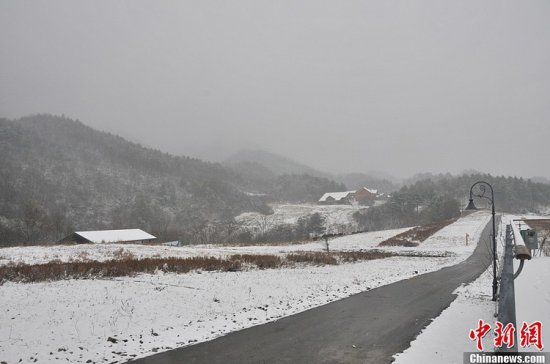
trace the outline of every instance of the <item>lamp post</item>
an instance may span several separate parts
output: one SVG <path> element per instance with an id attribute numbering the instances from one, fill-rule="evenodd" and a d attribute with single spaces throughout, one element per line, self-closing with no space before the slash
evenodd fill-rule
<path id="1" fill-rule="evenodd" d="M 470 189 L 470 194 L 469 203 L 465 210 L 476 210 L 476 208 L 473 201 L 473 197 L 485 198 L 491 202 L 492 210 L 492 229 L 493 251 L 493 279 L 492 288 L 493 290 L 492 301 L 496 301 L 497 291 L 497 282 L 496 271 L 497 255 L 496 248 L 497 250 L 496 239 L 495 214 L 494 196 L 494 192 L 492 186 L 488 183 L 484 181 L 478 181 L 473 184 Z M 487 189 L 486 186 L 488 186 L 491 192 L 491 196 L 486 196 Z M 475 186 L 478 186 L 479 193 L 475 194 L 473 192 Z"/>

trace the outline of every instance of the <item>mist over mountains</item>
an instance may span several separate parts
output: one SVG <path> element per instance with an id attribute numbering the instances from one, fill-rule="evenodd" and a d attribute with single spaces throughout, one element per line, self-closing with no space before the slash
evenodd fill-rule
<path id="1" fill-rule="evenodd" d="M 269 208 L 256 197 L 247 194 L 241 189 L 242 179 L 230 170 L 219 165 L 185 157 L 176 157 L 126 141 L 120 137 L 94 130 L 77 121 L 48 115 L 37 115 L 14 121 L 0 120 L 0 153 L 4 156 L 0 163 L 1 197 L 1 214 L 5 225 L 13 227 L 27 214 L 54 216 L 59 220 L 54 236 L 58 238 L 71 229 L 127 228 L 138 226 L 160 233 L 176 221 L 185 226 L 197 221 L 218 219 L 245 211 L 256 211 L 269 212 Z M 29 240 L 37 238 L 39 227 L 24 229 Z"/>
<path id="2" fill-rule="evenodd" d="M 263 150 L 244 149 L 234 154 L 225 160 L 224 164 L 240 172 L 245 175 L 249 175 L 257 174 L 261 179 L 261 176 L 273 177 L 288 174 L 308 175 L 314 177 L 330 179 L 342 184 L 353 190 L 363 187 L 367 187 L 381 191 L 379 192 L 389 193 L 396 190 L 402 185 L 400 180 L 382 172 L 366 173 L 354 172 L 356 173 L 334 174 L 318 170 L 304 164 L 283 156 Z"/>
<path id="3" fill-rule="evenodd" d="M 324 191 L 345 189 L 345 187 L 327 179 L 304 174 L 280 175 L 265 173 L 259 178 L 232 168 L 191 158 L 174 156 L 127 141 L 120 137 L 95 130 L 78 121 L 51 115 L 36 115 L 15 120 L 0 119 L 0 198 L 0 220 L 2 241 L 29 241 L 56 240 L 72 230 L 80 230 L 141 227 L 162 237 L 178 237 L 185 229 L 215 221 L 229 220 L 244 211 L 272 212 L 266 202 L 275 200 L 296 201 L 316 201 Z M 256 166 L 249 171 L 259 171 Z"/>
<path id="4" fill-rule="evenodd" d="M 406 181 L 392 181 L 361 173 L 333 175 L 281 156 L 261 150 L 244 150 L 228 158 L 222 163 L 211 163 L 188 157 L 175 156 L 133 143 L 115 135 L 95 130 L 78 121 L 63 116 L 35 115 L 16 120 L 0 119 L 0 204 L 0 236 L 2 244 L 48 241 L 55 241 L 74 230 L 133 228 L 143 228 L 164 239 L 177 239 L 201 228 L 202 234 L 213 224 L 229 223 L 242 212 L 272 213 L 269 203 L 314 203 L 326 192 L 343 191 L 367 186 L 392 195 L 389 204 L 407 206 L 400 214 L 420 205 L 429 206 L 441 196 L 457 201 L 464 200 L 470 184 L 477 179 L 485 179 L 495 184 L 499 200 L 498 208 L 505 211 L 533 211 L 550 204 L 550 185 L 519 178 L 495 177 L 485 174 L 441 175 L 419 174 Z M 393 220 L 397 226 L 414 220 L 407 219 Z M 397 214 L 387 209 L 387 213 Z"/>

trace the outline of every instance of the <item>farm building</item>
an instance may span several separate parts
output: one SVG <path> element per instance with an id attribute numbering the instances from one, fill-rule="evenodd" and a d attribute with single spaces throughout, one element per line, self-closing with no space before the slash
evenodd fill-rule
<path id="1" fill-rule="evenodd" d="M 105 243 L 150 243 L 154 241 L 156 237 L 140 229 L 124 229 L 120 230 L 111 230 L 85 231 L 75 232 L 59 241 L 61 243 L 87 244 L 92 243 L 98 244 Z"/>
<path id="2" fill-rule="evenodd" d="M 353 203 L 355 191 L 346 191 L 344 192 L 330 192 L 326 193 L 317 201 L 321 204 L 349 204 Z"/>
<path id="3" fill-rule="evenodd" d="M 365 188 L 367 187 L 363 187 L 356 191 L 334 192 L 330 192 L 326 193 L 317 201 L 321 204 L 353 204 L 358 203 L 364 205 L 369 205 L 373 204 L 377 196 L 377 190 Z"/>
<path id="4" fill-rule="evenodd" d="M 373 204 L 378 195 L 378 191 L 375 189 L 369 189 L 365 187 L 358 189 L 355 193 L 355 200 L 360 204 L 365 205 L 369 205 Z"/>

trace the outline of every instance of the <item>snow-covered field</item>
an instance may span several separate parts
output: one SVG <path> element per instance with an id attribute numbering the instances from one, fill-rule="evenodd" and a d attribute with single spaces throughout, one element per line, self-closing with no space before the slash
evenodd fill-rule
<path id="1" fill-rule="evenodd" d="M 400 249 L 400 251 L 405 250 L 425 252 L 433 252 L 437 253 L 450 252 L 456 255 L 456 263 L 465 259 L 471 255 L 477 244 L 478 238 L 489 221 L 492 217 L 486 212 L 480 211 L 461 218 L 440 230 L 420 244 L 418 247 Z M 472 230 L 472 226 L 478 227 Z"/>
<path id="2" fill-rule="evenodd" d="M 441 258 L 399 257 L 330 266 L 291 268 L 234 272 L 194 272 L 186 274 L 142 274 L 137 276 L 105 280 L 71 280 L 26 284 L 8 282 L 0 287 L 0 361 L 15 362 L 56 362 L 122 361 L 211 339 L 229 332 L 267 322 L 370 289 L 453 264 L 467 257 L 475 244 L 465 245 L 464 238 L 467 232 L 475 242 L 487 220 L 487 213 L 470 215 L 443 229 L 425 242 L 427 251 L 441 251 L 454 252 L 453 256 Z M 355 234 L 335 239 L 330 247 L 344 250 L 367 249 L 399 231 Z M 202 250 L 218 252 L 228 247 L 202 246 Z M 263 246 L 235 248 L 240 249 L 273 249 Z M 295 245 L 277 246 L 275 249 L 296 248 Z M 310 243 L 312 248 L 322 249 L 321 243 Z M 109 337 L 116 339 L 116 343 L 108 341 Z M 157 247 L 144 246 L 140 248 L 152 249 Z M 58 254 L 60 259 L 66 255 Z"/>
<path id="3" fill-rule="evenodd" d="M 325 226 L 329 233 L 351 232 L 357 230 L 357 224 L 352 215 L 356 212 L 367 208 L 363 206 L 341 205 L 294 204 L 272 204 L 274 214 L 268 216 L 253 212 L 243 213 L 235 218 L 251 231 L 257 231 L 265 228 L 266 223 L 270 227 L 282 224 L 295 224 L 300 217 L 306 217 L 315 213 L 318 213 L 325 218 Z"/>
<path id="4" fill-rule="evenodd" d="M 494 329 L 496 305 L 492 300 L 492 267 L 490 266 L 478 279 L 466 286 L 457 289 L 457 299 L 438 317 L 411 343 L 411 347 L 396 356 L 395 364 L 424 363 L 428 364 L 451 363 L 463 363 L 463 352 L 476 352 L 475 342 L 468 337 L 469 331 L 476 328 L 479 319 L 485 320 Z M 523 271 L 514 282 L 516 302 L 516 324 L 521 327 L 522 322 L 532 323 L 537 320 L 543 322 L 543 344 L 544 342 L 544 331 L 550 324 L 550 286 L 549 282 L 550 272 L 550 257 L 535 257 L 526 263 Z M 517 216 L 505 215 L 502 220 L 499 230 L 497 250 L 501 260 L 504 247 L 504 238 L 502 234 L 510 220 Z M 484 350 L 490 352 L 494 350 L 493 336 L 489 333 L 483 339 Z M 538 351 L 535 347 L 519 348 L 521 352 Z M 516 272 L 518 263 L 514 261 L 514 270 Z"/>
<path id="5" fill-rule="evenodd" d="M 325 251 L 325 241 L 317 241 L 299 244 L 245 246 L 201 245 L 178 247 L 127 244 L 93 244 L 17 247 L 0 249 L 0 265 L 11 263 L 41 264 L 56 260 L 61 262 L 82 261 L 104 261 L 114 259 L 121 259 L 130 255 L 138 259 L 154 257 L 180 257 L 209 256 L 222 257 L 234 254 L 286 254 L 295 252 L 314 251 Z M 462 218 L 439 231 L 417 247 L 412 248 L 396 247 L 377 247 L 379 243 L 411 228 L 398 229 L 361 233 L 339 237 L 329 240 L 330 251 L 350 251 L 374 249 L 406 253 L 411 252 L 416 252 L 454 255 L 457 261 L 465 259 L 475 248 L 475 234 L 479 234 L 489 218 L 488 214 L 480 212 Z M 469 234 L 469 245 L 466 244 L 466 234 Z"/>
<path id="6" fill-rule="evenodd" d="M 282 254 L 307 251 L 321 251 L 325 249 L 324 240 L 299 244 L 244 246 L 202 245 L 176 247 L 152 245 L 126 244 L 90 244 L 20 247 L 13 247 L 0 249 L 0 265 L 11 263 L 41 264 L 56 260 L 63 262 L 80 261 L 104 261 L 114 259 L 121 259 L 129 255 L 139 259 L 155 257 L 175 257 L 212 256 L 221 257 L 234 254 Z M 349 251 L 374 248 L 382 241 L 409 229 L 403 228 L 350 235 L 329 240 L 330 250 Z"/>

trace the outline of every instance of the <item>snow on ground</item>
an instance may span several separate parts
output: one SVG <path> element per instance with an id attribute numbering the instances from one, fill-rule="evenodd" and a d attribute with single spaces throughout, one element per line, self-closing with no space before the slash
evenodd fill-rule
<path id="1" fill-rule="evenodd" d="M 234 254 L 282 254 L 307 251 L 321 251 L 325 249 L 324 241 L 315 241 L 301 244 L 242 246 L 207 245 L 196 245 L 179 247 L 133 244 L 89 244 L 19 247 L 4 248 L 0 249 L 0 265 L 11 263 L 41 264 L 56 260 L 64 262 L 77 261 L 104 261 L 112 259 L 120 259 L 129 253 L 136 258 L 141 259 L 151 257 L 175 257 L 212 256 L 221 257 Z M 356 234 L 337 238 L 329 241 L 330 250 L 357 250 L 374 248 L 382 241 L 398 234 L 411 228 L 403 228 Z"/>
<path id="2" fill-rule="evenodd" d="M 63 245 L 41 246 L 17 247 L 4 248 L 0 249 L 0 265 L 11 263 L 42 264 L 55 260 L 63 262 L 84 261 L 104 261 L 114 259 L 122 259 L 124 254 L 132 254 L 135 258 L 139 259 L 155 257 L 189 257 L 199 255 L 191 253 L 188 249 L 167 246 L 153 245 L 129 244 L 79 244 L 75 245 Z"/>
<path id="3" fill-rule="evenodd" d="M 488 268 L 477 280 L 466 286 L 458 288 L 455 292 L 458 296 L 449 307 L 445 310 L 412 342 L 410 347 L 402 353 L 396 355 L 393 364 L 415 364 L 419 363 L 430 364 L 438 364 L 442 363 L 453 364 L 463 364 L 463 352 L 476 352 L 476 343 L 469 338 L 469 331 L 476 328 L 479 319 L 492 324 L 494 323 L 495 304 L 492 300 L 492 268 Z M 493 351 L 492 335 L 487 334 L 483 341 L 484 351 Z"/>
<path id="4" fill-rule="evenodd" d="M 457 299 L 437 318 L 411 343 L 411 347 L 396 356 L 395 364 L 424 363 L 463 363 L 463 352 L 473 352 L 477 350 L 474 341 L 470 340 L 468 336 L 470 330 L 476 328 L 479 319 L 485 320 L 494 330 L 496 303 L 491 301 L 492 295 L 492 265 L 476 280 L 468 285 L 457 289 Z M 516 313 L 516 322 L 520 329 L 523 321 L 530 323 L 540 320 L 543 324 L 543 333 L 550 323 L 550 286 L 548 282 L 550 275 L 550 257 L 535 257 L 526 263 L 523 271 L 515 281 Z M 506 215 L 502 220 L 499 230 L 497 250 L 501 261 L 504 247 L 504 240 L 503 233 L 505 227 L 514 216 Z M 493 336 L 489 332 L 483 340 L 484 351 L 494 352 Z M 519 348 L 519 351 L 537 351 L 535 347 Z M 518 263 L 514 261 L 516 271 Z"/>
<path id="5" fill-rule="evenodd" d="M 363 206 L 341 205 L 294 204 L 271 204 L 274 214 L 270 215 L 264 215 L 254 212 L 250 212 L 244 213 L 236 217 L 236 220 L 243 223 L 243 225 L 253 231 L 261 230 L 267 224 L 270 228 L 281 224 L 296 224 L 300 217 L 306 217 L 315 213 L 318 213 L 325 218 L 325 226 L 328 233 L 350 232 L 358 230 L 357 223 L 353 217 L 355 212 L 367 209 Z"/>
<path id="6" fill-rule="evenodd" d="M 120 259 L 129 254 L 136 258 L 141 259 L 151 257 L 178 257 L 211 256 L 222 257 L 234 254 L 286 254 L 294 252 L 315 251 L 322 251 L 326 248 L 323 240 L 299 244 L 243 246 L 204 245 L 177 247 L 150 245 L 126 244 L 90 244 L 20 247 L 0 248 L 0 265 L 11 263 L 41 264 L 56 260 L 63 262 Z M 354 234 L 340 237 L 329 240 L 330 251 L 348 251 L 374 249 L 405 253 L 412 252 L 417 252 L 439 254 L 449 254 L 455 256 L 457 262 L 463 260 L 470 255 L 475 247 L 476 239 L 490 217 L 486 212 L 479 212 L 464 217 L 442 229 L 417 247 L 412 248 L 394 247 L 377 247 L 379 243 L 409 229 L 405 228 Z M 469 234 L 469 243 L 467 246 L 465 235 Z"/>
<path id="7" fill-rule="evenodd" d="M 38 363 L 77 362 L 130 359 L 130 355 L 145 356 L 160 351 L 208 340 L 229 332 L 270 321 L 367 290 L 413 276 L 417 270 L 420 274 L 437 269 L 450 258 L 427 258 L 393 257 L 391 258 L 336 266 L 308 267 L 296 269 L 255 270 L 233 273 L 201 272 L 180 275 L 172 274 L 140 275 L 134 278 L 124 278 L 113 280 L 72 280 L 31 284 L 6 283 L 0 289 L 1 312 L 0 317 L 0 359 L 12 363 L 20 361 L 29 362 L 38 357 Z M 121 341 L 115 344 L 107 341 L 108 337 L 115 337 Z"/>
<path id="8" fill-rule="evenodd" d="M 516 316 L 517 324 L 520 329 L 523 322 L 530 324 L 536 321 L 541 321 L 543 324 L 543 344 L 546 343 L 544 351 L 548 352 L 550 347 L 549 333 L 550 327 L 550 257 L 542 256 L 536 256 L 529 261 L 525 262 L 523 270 L 514 282 L 516 299 Z M 539 350 L 532 346 L 521 350 L 524 351 L 537 351 Z M 514 261 L 514 271 L 518 270 L 519 262 Z"/>
<path id="9" fill-rule="evenodd" d="M 412 250 L 424 252 L 451 252 L 457 256 L 456 264 L 471 255 L 477 244 L 479 237 L 486 225 L 491 220 L 491 216 L 488 212 L 480 211 L 465 216 L 461 218 L 454 223 L 447 226 L 440 230 L 413 249 L 407 248 L 407 250 Z"/>
<path id="10" fill-rule="evenodd" d="M 9 362 L 50 362 L 122 361 L 211 339 L 229 332 L 267 322 L 367 290 L 453 264 L 467 253 L 458 253 L 454 256 L 441 258 L 399 257 L 330 266 L 291 268 L 234 272 L 194 272 L 186 274 L 149 274 L 106 280 L 71 280 L 26 284 L 8 282 L 0 287 L 0 359 Z M 459 243 L 467 232 L 474 242 L 486 221 L 484 214 L 479 214 L 478 218 L 467 216 L 433 236 L 433 248 L 466 251 Z M 387 234 L 379 232 L 342 237 L 331 244 L 349 249 L 370 248 L 374 246 L 373 240 L 384 240 Z M 449 243 L 446 249 L 441 236 L 447 236 Z M 116 344 L 106 340 L 110 337 L 117 338 Z"/>

